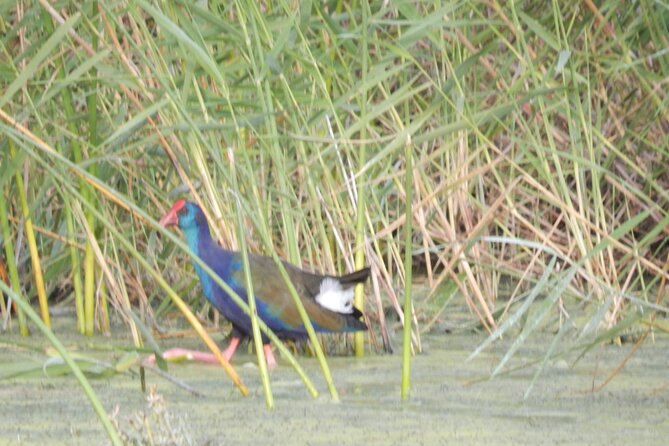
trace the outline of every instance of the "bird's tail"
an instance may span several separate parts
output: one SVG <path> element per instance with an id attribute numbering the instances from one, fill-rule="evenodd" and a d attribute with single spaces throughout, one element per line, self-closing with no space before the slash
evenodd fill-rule
<path id="1" fill-rule="evenodd" d="M 337 277 L 336 278 L 342 286 L 351 286 L 356 284 L 361 283 L 366 281 L 370 274 L 370 270 L 369 266 L 359 270 L 352 273 Z"/>
<path id="2" fill-rule="evenodd" d="M 366 267 L 355 272 L 338 277 L 337 279 L 344 288 L 348 288 L 360 283 L 366 282 L 370 274 L 370 267 Z M 359 319 L 363 317 L 362 312 L 357 308 L 353 306 L 353 313 L 349 315 L 346 315 L 346 320 L 347 324 L 346 331 L 360 331 L 367 330 L 367 325 Z"/>

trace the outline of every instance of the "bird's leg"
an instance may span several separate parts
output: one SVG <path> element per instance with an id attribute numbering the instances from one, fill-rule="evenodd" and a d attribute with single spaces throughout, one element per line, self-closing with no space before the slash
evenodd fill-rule
<path id="1" fill-rule="evenodd" d="M 273 369 L 276 367 L 277 363 L 274 355 L 270 345 L 269 343 L 268 343 L 263 346 L 267 363 L 269 369 Z"/>
<path id="2" fill-rule="evenodd" d="M 229 361 L 232 359 L 240 342 L 240 338 L 238 337 L 232 337 L 232 338 L 228 346 L 223 353 L 223 356 Z"/>

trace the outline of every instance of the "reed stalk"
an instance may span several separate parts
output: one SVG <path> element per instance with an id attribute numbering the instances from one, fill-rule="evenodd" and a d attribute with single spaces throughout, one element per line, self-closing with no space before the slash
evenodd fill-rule
<path id="1" fill-rule="evenodd" d="M 231 149 L 227 151 L 230 163 L 233 194 L 237 202 L 236 220 L 238 232 L 238 244 L 241 255 L 244 274 L 245 286 L 250 316 L 252 328 L 253 341 L 257 357 L 261 380 L 265 398 L 266 406 L 270 409 L 274 408 L 274 401 L 270 383 L 268 369 L 260 330 L 258 320 L 259 321 L 253 288 L 253 281 L 250 268 L 244 230 L 245 226 L 243 222 L 241 202 L 238 198 L 240 194 L 237 179 L 238 172 L 237 172 L 234 154 Z"/>
<path id="2" fill-rule="evenodd" d="M 30 208 L 28 204 L 24 182 L 20 171 L 18 168 L 15 173 L 16 189 L 19 198 L 19 202 L 24 220 L 24 228 L 26 239 L 29 249 L 33 271 L 34 285 L 38 299 L 41 317 L 45 325 L 50 328 L 50 316 L 41 262 L 34 231 Z M 14 142 L 10 139 L 9 144 L 9 153 L 13 159 L 16 155 L 14 146 Z"/>
<path id="3" fill-rule="evenodd" d="M 92 334 L 87 323 L 87 317 L 92 311 L 90 307 L 92 300 L 88 296 L 92 296 L 91 283 L 86 273 L 89 269 L 84 268 L 84 286 L 82 286 L 80 252 L 72 246 L 70 252 L 73 285 L 78 328 L 82 334 Z M 67 127 L 70 133 L 74 135 L 79 134 L 78 120 L 75 113 L 70 90 L 66 88 L 61 90 L 62 104 L 66 119 Z M 64 212 L 68 231 L 71 237 L 75 234 L 75 227 L 69 197 L 64 196 Z M 75 162 L 81 163 L 83 159 L 81 143 L 78 138 L 73 138 L 69 146 Z M 65 61 L 61 57 L 56 59 L 59 68 L 58 75 L 61 81 L 66 77 Z M 84 263 L 88 266 L 89 258 L 93 254 L 87 241 L 86 246 Z M 85 197 L 87 185 L 81 182 L 80 189 Z M 49 20 L 47 25 L 53 33 L 53 26 Z"/>
<path id="4" fill-rule="evenodd" d="M 77 320 L 77 328 L 80 333 L 84 334 L 86 329 L 84 307 L 84 303 L 83 286 L 81 274 L 81 263 L 80 252 L 75 246 L 71 245 L 69 249 L 70 251 L 70 259 L 72 270 L 72 281 L 75 305 L 75 309 Z M 68 236 L 72 238 L 75 234 L 75 228 L 69 196 L 63 193 L 64 212 Z"/>
<path id="5" fill-rule="evenodd" d="M 412 278 L 413 244 L 412 242 L 413 232 L 412 224 L 413 220 L 413 171 L 412 148 L 410 139 L 408 137 L 405 147 L 405 202 L 404 243 L 404 277 L 405 285 L 404 290 L 403 319 L 402 363 L 401 384 L 401 399 L 406 400 L 410 397 L 411 374 L 412 339 L 411 340 L 413 307 L 412 296 L 413 282 Z"/>
<path id="6" fill-rule="evenodd" d="M 355 270 L 365 268 L 365 229 L 367 213 L 366 204 L 366 182 L 364 176 L 357 176 L 356 181 L 357 188 L 355 244 Z M 362 9 L 361 36 L 361 53 L 362 59 L 361 70 L 362 84 L 366 83 L 369 61 L 369 48 L 368 35 L 370 31 L 369 22 L 369 2 L 364 0 L 361 4 Z M 364 333 L 357 331 L 354 335 L 354 350 L 357 357 L 364 357 Z M 360 284 L 355 287 L 354 294 L 354 303 L 357 308 L 365 309 L 364 290 L 364 285 Z M 366 153 L 368 145 L 363 143 L 360 148 L 358 165 L 359 171 L 363 171 L 367 158 Z M 360 112 L 363 116 L 367 114 L 367 89 L 362 89 L 360 103 Z M 367 137 L 367 130 L 364 125 L 360 130 L 360 139 L 364 141 Z M 352 172 L 351 180 L 355 179 Z"/>

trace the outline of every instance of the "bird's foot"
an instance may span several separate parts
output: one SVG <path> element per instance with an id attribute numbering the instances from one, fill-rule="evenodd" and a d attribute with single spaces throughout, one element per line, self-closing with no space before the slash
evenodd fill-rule
<path id="1" fill-rule="evenodd" d="M 166 361 L 175 362 L 190 360 L 211 364 L 216 364 L 219 362 L 212 353 L 192 350 L 179 348 L 173 348 L 163 352 L 162 356 Z M 142 363 L 144 365 L 151 365 L 155 363 L 156 360 L 155 353 L 146 357 Z"/>
<path id="2" fill-rule="evenodd" d="M 216 356 L 210 352 L 205 352 L 179 348 L 173 348 L 163 352 L 162 357 L 166 360 L 174 362 L 178 361 L 189 360 L 210 364 L 220 364 Z M 233 337 L 228 346 L 222 353 L 223 357 L 229 362 L 230 362 L 235 353 L 237 347 L 240 341 L 238 337 Z M 155 364 L 155 355 L 149 355 L 143 362 L 143 364 Z"/>
<path id="3" fill-rule="evenodd" d="M 162 353 L 162 357 L 166 360 L 172 362 L 187 361 L 195 361 L 210 364 L 220 364 L 215 355 L 209 352 L 205 352 L 180 348 L 171 348 Z M 267 365 L 270 370 L 274 369 L 278 365 L 272 350 L 270 344 L 263 344 Z M 230 362 L 240 342 L 240 338 L 232 338 L 229 345 L 221 354 Z M 144 365 L 151 365 L 155 363 L 156 359 L 154 354 L 146 357 L 142 363 Z"/>

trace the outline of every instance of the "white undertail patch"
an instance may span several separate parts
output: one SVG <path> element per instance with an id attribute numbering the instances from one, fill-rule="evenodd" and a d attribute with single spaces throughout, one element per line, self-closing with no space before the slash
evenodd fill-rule
<path id="1" fill-rule="evenodd" d="M 353 314 L 353 305 L 354 291 L 353 287 L 345 289 L 342 286 L 336 279 L 330 278 L 325 278 L 321 283 L 319 293 L 315 296 L 315 300 L 322 306 L 332 311 L 344 314 Z"/>

